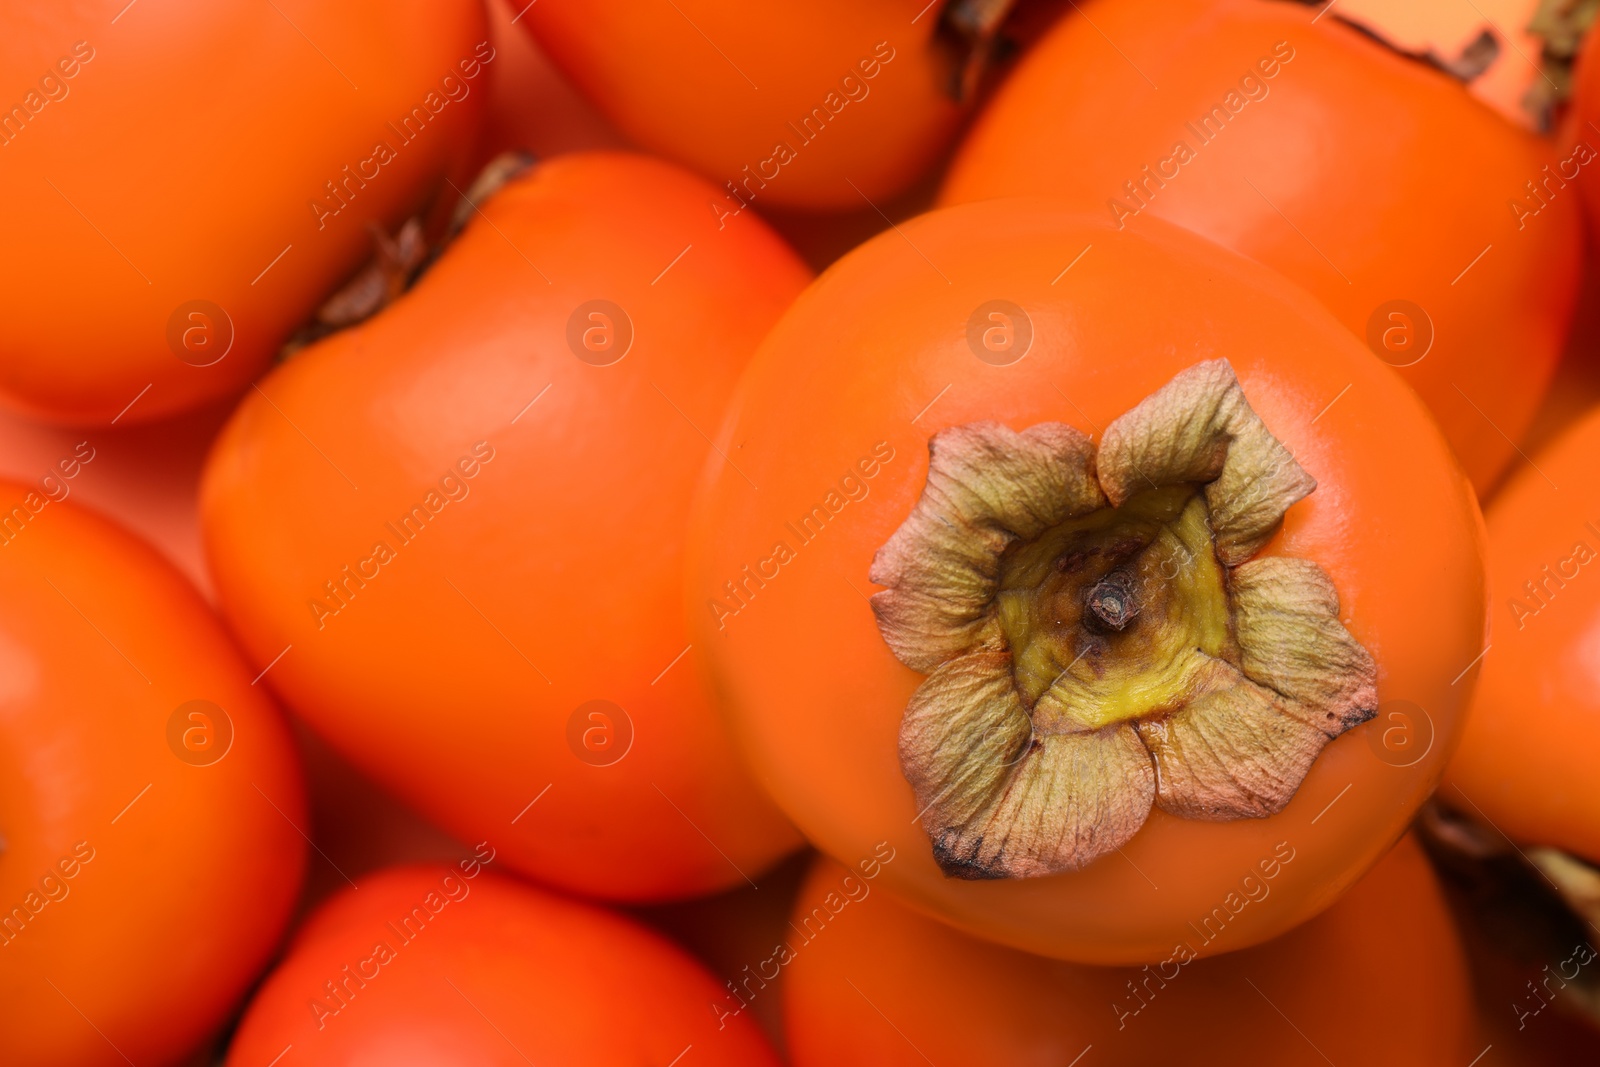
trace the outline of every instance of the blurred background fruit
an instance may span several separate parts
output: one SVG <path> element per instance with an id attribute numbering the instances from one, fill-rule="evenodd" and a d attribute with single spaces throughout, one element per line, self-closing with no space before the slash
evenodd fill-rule
<path id="1" fill-rule="evenodd" d="M 1600 648 L 1600 582 L 1590 581 L 1591 564 L 1600 563 L 1600 477 L 1594 461 L 1600 446 L 1600 411 L 1592 410 L 1553 443 L 1532 457 L 1494 498 L 1486 513 L 1492 578 L 1491 617 L 1493 646 L 1486 652 L 1467 730 L 1447 776 L 1446 798 L 1466 813 L 1477 815 L 1517 841 L 1561 848 L 1600 864 L 1600 794 L 1594 787 L 1591 755 L 1600 745 L 1600 673 L 1595 652 Z"/>
<path id="2" fill-rule="evenodd" d="M 545 0 L 525 6 L 517 17 L 579 89 L 635 144 L 698 170 L 719 187 L 712 205 L 719 214 L 772 206 L 820 211 L 860 210 L 904 191 L 927 171 L 976 97 L 986 72 L 1063 4 L 1036 0 L 1007 27 L 1013 4 L 1004 0 L 778 2 L 755 10 L 728 0 L 686 0 L 656 7 L 616 0 Z"/>
<path id="3" fill-rule="evenodd" d="M 692 1051 L 697 1064 L 776 1067 L 780 1062 L 754 1023 L 742 1019 L 720 1029 L 705 1006 L 719 994 L 718 983 L 679 948 L 621 916 L 511 881 L 493 870 L 498 857 L 490 844 L 456 864 L 391 868 L 330 900 L 300 928 L 284 962 L 270 976 L 241 1024 L 226 1063 L 242 1067 L 268 1063 L 292 1047 L 297 1062 L 316 1065 L 458 1062 L 509 1067 L 531 1063 L 579 1063 L 608 1067 L 671 1063 Z"/>
<path id="4" fill-rule="evenodd" d="M 242 7 L 100 0 L 48 7 L 8 1 L 1 10 L 0 63 L 11 93 L 0 129 L 0 193 L 11 206 L 0 310 L 8 325 L 0 345 L 0 398 L 33 416 L 71 423 L 150 420 L 235 393 L 261 371 L 274 351 L 374 249 L 373 229 L 388 233 L 450 186 L 469 181 L 494 52 L 481 6 L 473 0 L 361 1 L 334 8 L 301 0 Z"/>
<path id="5" fill-rule="evenodd" d="M 0 811 L 0 1024 L 8 1061 L 35 1066 L 173 1062 L 220 1027 L 272 953 L 288 921 L 304 868 L 305 803 L 300 772 L 285 724 L 223 631 L 189 584 L 144 544 L 58 494 L 101 458 L 92 444 L 62 454 L 34 484 L 0 483 L 5 504 L 0 565 Z"/>
<path id="6" fill-rule="evenodd" d="M 1144 213 L 1175 222 L 1276 268 L 1312 292 L 1424 397 L 1480 493 L 1489 490 L 1513 456 L 1551 378 L 1567 332 L 1579 278 L 1581 245 L 1574 181 L 1594 151 L 1530 134 L 1485 107 L 1448 74 L 1400 54 L 1319 9 L 1273 0 L 1097 0 L 1059 23 L 1008 79 L 958 152 L 940 200 L 955 203 L 1004 195 L 1049 194 L 1121 225 Z M 1470 169 L 1453 169 L 1454 159 L 1473 159 Z"/>
<path id="7" fill-rule="evenodd" d="M 1172 960 L 1141 968 L 1102 968 L 1051 961 L 966 937 L 905 907 L 857 872 L 823 859 L 812 869 L 795 906 L 781 983 L 794 1067 L 948 1063 L 995 1067 L 1091 1062 L 1132 1067 L 1158 1063 L 1312 1065 L 1349 1062 L 1441 1067 L 1466 1064 L 1483 1048 L 1473 1034 L 1471 992 L 1464 955 L 1435 879 L 1420 848 L 1407 836 L 1330 910 L 1274 942 L 1209 960 Z"/>

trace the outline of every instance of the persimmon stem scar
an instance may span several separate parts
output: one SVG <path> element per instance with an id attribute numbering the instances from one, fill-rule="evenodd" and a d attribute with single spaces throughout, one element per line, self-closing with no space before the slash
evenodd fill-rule
<path id="1" fill-rule="evenodd" d="M 1096 583 L 1086 595 L 1087 620 L 1093 629 L 1103 628 L 1115 632 L 1122 632 L 1140 612 L 1141 607 L 1136 594 L 1133 576 L 1124 571 L 1113 571 Z"/>

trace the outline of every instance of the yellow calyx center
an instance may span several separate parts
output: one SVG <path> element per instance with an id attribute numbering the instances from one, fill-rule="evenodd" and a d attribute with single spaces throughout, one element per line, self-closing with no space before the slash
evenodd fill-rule
<path id="1" fill-rule="evenodd" d="M 1191 486 L 1171 486 L 1141 492 L 1123 504 L 1061 523 L 1029 543 L 1015 546 L 1002 561 L 998 602 L 1001 629 L 1014 656 L 1013 669 L 1019 691 L 1039 733 L 1079 732 L 1120 722 L 1162 715 L 1182 705 L 1202 682 L 1215 658 L 1237 660 L 1222 566 L 1216 557 L 1204 498 Z"/>

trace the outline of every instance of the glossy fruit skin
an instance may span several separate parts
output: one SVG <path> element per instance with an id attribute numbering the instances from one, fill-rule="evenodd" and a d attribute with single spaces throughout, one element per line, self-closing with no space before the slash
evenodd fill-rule
<path id="1" fill-rule="evenodd" d="M 682 950 L 636 923 L 589 904 L 574 902 L 493 873 L 480 858 L 494 855 L 493 846 L 480 846 L 476 857 L 456 864 L 396 867 L 371 875 L 323 905 L 299 930 L 285 960 L 267 980 L 246 1014 L 226 1061 L 232 1067 L 266 1064 L 291 1044 L 298 1062 L 325 1067 L 380 1062 L 405 1067 L 449 1062 L 509 1067 L 527 1064 L 618 1067 L 668 1062 L 692 1045 L 697 1063 L 777 1067 L 778 1060 L 752 1021 L 740 1020 L 719 1032 L 707 1007 L 721 986 Z M 390 958 L 375 963 L 378 943 L 389 946 Z M 402 926 L 415 907 L 426 921 Z"/>
<path id="2" fill-rule="evenodd" d="M 1458 735 L 1472 676 L 1450 685 L 1482 649 L 1485 609 L 1481 522 L 1471 490 L 1420 402 L 1318 305 L 1278 275 L 1186 232 L 1152 219 L 1118 234 L 1108 223 L 1041 201 L 996 201 L 930 213 L 862 246 L 817 280 L 769 335 L 742 382 L 719 441 L 760 493 L 731 472 L 716 472 L 697 503 L 688 604 L 747 759 L 784 811 L 819 849 L 849 865 L 886 840 L 901 856 L 884 874 L 885 885 L 964 930 L 1037 953 L 1087 962 L 1152 962 L 1284 840 L 1300 855 L 1279 877 L 1270 904 L 1240 916 L 1232 948 L 1277 935 L 1327 906 L 1397 838 L 1438 777 Z M 1378 661 L 1379 720 L 1346 732 L 1323 751 L 1286 809 L 1270 819 L 1208 823 L 1155 814 L 1123 850 L 1072 874 L 986 883 L 946 879 L 935 865 L 896 752 L 901 713 L 921 678 L 891 655 L 867 601 L 871 558 L 909 514 L 926 480 L 928 438 L 944 427 L 992 419 L 1017 430 L 1054 420 L 1096 433 L 1183 368 L 1220 355 L 1229 358 L 1255 411 L 1319 483 L 1264 551 L 1315 560 L 1338 588 L 1343 623 Z M 999 298 L 1020 305 L 1032 319 L 1032 349 L 1008 367 L 980 361 L 966 339 L 974 309 Z M 789 526 L 833 491 L 842 505 L 819 533 L 802 542 Z M 1420 760 L 1384 747 L 1422 746 L 1423 715 L 1408 736 L 1395 700 L 1422 707 L 1432 740 Z M 778 539 L 795 556 L 771 573 Z M 727 582 L 750 594 L 733 615 Z M 1088 244 L 1094 249 L 1063 276 L 1063 268 Z"/>
<path id="3" fill-rule="evenodd" d="M 952 66 L 935 39 L 941 4 L 914 20 L 916 9 L 895 0 L 784 0 L 755 10 L 735 0 L 691 0 L 644 6 L 623 0 L 543 0 L 520 17 L 553 60 L 615 126 L 641 147 L 699 170 L 724 192 L 715 199 L 719 211 L 737 211 L 741 202 L 825 210 L 857 208 L 893 195 L 917 179 L 954 131 L 961 113 L 949 90 Z M 775 150 L 785 144 L 794 158 Z M 805 120 L 820 108 L 822 119 Z"/>
<path id="4" fill-rule="evenodd" d="M 221 435 L 202 479 L 201 510 L 207 550 L 225 613 L 262 669 L 292 645 L 266 676 L 294 710 L 355 764 L 464 841 L 492 837 L 509 867 L 559 886 L 610 899 L 671 899 L 740 884 L 800 842 L 739 766 L 703 683 L 680 606 L 684 524 L 710 438 L 745 360 L 810 275 L 789 249 L 752 215 L 720 232 L 704 206 L 709 186 L 671 165 L 624 153 L 559 156 L 501 191 L 409 295 L 374 320 L 305 351 L 266 379 Z M 611 344 L 620 345 L 622 317 L 632 322 L 632 345 L 619 360 L 583 349 L 589 301 L 613 301 Z M 419 534 L 398 524 L 432 493 L 439 507 Z M 594 699 L 614 703 L 607 722 L 579 709 Z M 398 558 L 373 563 L 380 539 Z"/>
<path id="5" fill-rule="evenodd" d="M 955 203 L 1006 195 L 1051 195 L 1112 219 L 1114 198 L 1134 209 L 1125 183 L 1145 183 L 1144 213 L 1175 222 L 1275 268 L 1309 290 L 1399 372 L 1427 403 L 1480 493 L 1488 490 L 1511 459 L 1555 370 L 1575 303 L 1581 259 L 1575 163 L 1556 175 L 1574 142 L 1553 143 L 1519 130 L 1468 95 L 1460 84 L 1339 22 L 1303 5 L 1267 0 L 1099 0 L 1060 22 L 1015 71 L 958 150 L 940 202 Z M 1190 127 L 1231 92 L 1240 109 L 1208 143 Z M 1432 323 L 1433 344 L 1419 359 L 1402 342 L 1422 335 L 1416 308 Z M 1540 208 L 1525 183 L 1544 182 L 1550 165 L 1549 206 Z M 1166 166 L 1181 139 L 1195 158 Z M 1520 198 L 1529 214 L 1521 219 L 1509 205 Z M 1391 320 L 1390 301 L 1411 302 Z"/>
<path id="6" fill-rule="evenodd" d="M 141 4 L 124 10 L 125 0 L 42 6 L 18 1 L 5 4 L 0 63 L 15 105 L 33 93 L 41 109 L 0 138 L 0 194 L 10 206 L 0 309 L 8 325 L 0 350 L 0 397 L 38 417 L 73 423 L 150 420 L 237 391 L 260 372 L 273 352 L 374 251 L 370 225 L 392 229 L 453 180 L 462 187 L 472 177 L 451 162 L 471 152 L 486 97 L 484 67 L 492 55 L 483 12 L 476 0 L 364 0 L 334 8 L 301 0 L 245 8 Z M 388 144 L 394 158 L 374 163 L 379 143 Z M 402 125 L 417 106 L 427 121 Z"/>
<path id="7" fill-rule="evenodd" d="M 1437 882 L 1417 844 L 1408 835 L 1328 911 L 1274 942 L 1215 958 L 1148 968 L 1099 968 L 1048 960 L 972 939 L 913 912 L 854 872 L 827 860 L 817 863 L 793 912 L 794 960 L 781 972 L 785 1015 L 794 1067 L 925 1064 L 922 1053 L 974 1067 L 1026 1067 L 1068 1063 L 1091 1045 L 1096 1062 L 1114 1067 L 1167 1063 L 1257 1063 L 1293 1067 L 1346 1063 L 1447 1067 L 1467 1063 L 1480 1048 L 1471 1042 L 1472 996 L 1465 957 Z"/>
<path id="8" fill-rule="evenodd" d="M 1600 412 L 1591 412 L 1520 469 L 1492 501 L 1486 513 L 1491 580 L 1490 641 L 1462 744 L 1447 772 L 1447 798 L 1469 816 L 1484 818 L 1517 841 L 1561 848 L 1600 864 L 1600 800 L 1593 786 L 1592 746 L 1600 741 L 1600 689 L 1594 649 L 1600 638 L 1600 589 L 1589 574 L 1594 553 L 1600 550 L 1600 480 L 1593 461 L 1600 444 Z"/>
<path id="9" fill-rule="evenodd" d="M 149 547 L 73 502 L 49 500 L 18 532 L 12 512 L 0 552 L 0 677 L 0 908 L 0 1004 L 6 1061 L 33 1065 L 174 1064 L 222 1024 L 274 948 L 290 914 L 305 866 L 305 804 L 299 766 L 284 723 L 220 625 L 188 584 Z M 205 723 L 180 719 L 178 742 L 168 741 L 175 712 L 193 699 L 219 705 L 232 727 L 231 748 L 209 765 L 180 758 L 187 728 L 195 745 L 205 742 Z M 0 501 L 44 500 L 39 487 L 3 482 Z M 14 908 L 35 913 L 16 931 Z M 213 715 L 214 743 L 225 733 Z"/>

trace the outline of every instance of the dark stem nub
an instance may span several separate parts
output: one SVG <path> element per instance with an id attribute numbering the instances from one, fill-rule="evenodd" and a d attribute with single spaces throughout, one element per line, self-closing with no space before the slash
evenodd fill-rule
<path id="1" fill-rule="evenodd" d="M 937 34 L 954 62 L 947 88 L 949 95 L 958 105 L 973 101 L 984 75 L 1008 53 L 1008 43 L 1002 35 L 1002 28 L 1018 0 L 949 0 L 940 16 Z"/>
<path id="2" fill-rule="evenodd" d="M 1085 621 L 1090 623 L 1092 628 L 1122 632 L 1142 610 L 1136 595 L 1133 576 L 1123 571 L 1112 571 L 1095 584 L 1088 592 L 1086 599 L 1086 612 Z"/>

